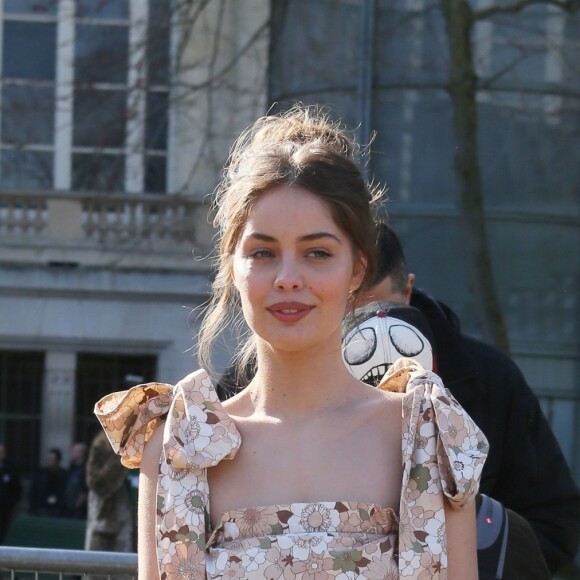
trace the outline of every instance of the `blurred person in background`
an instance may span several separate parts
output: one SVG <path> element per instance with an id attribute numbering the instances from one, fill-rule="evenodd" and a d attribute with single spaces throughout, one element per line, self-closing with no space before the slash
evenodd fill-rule
<path id="1" fill-rule="evenodd" d="M 62 517 L 65 513 L 65 496 L 67 477 L 67 473 L 65 469 L 61 467 L 62 454 L 59 448 L 51 448 L 48 453 L 46 465 L 39 470 L 33 477 L 29 494 L 29 499 L 30 513 L 34 515 L 56 517 Z"/>
<path id="2" fill-rule="evenodd" d="M 128 470 L 119 462 L 118 457 L 110 446 L 104 431 L 100 431 L 91 444 L 87 463 L 88 511 L 85 545 L 86 550 L 126 552 L 134 551 L 134 535 L 135 517 L 132 509 L 131 490 L 128 475 Z"/>
<path id="3" fill-rule="evenodd" d="M 19 471 L 16 467 L 7 457 L 6 448 L 4 444 L 0 442 L 0 544 L 3 544 L 6 535 L 9 528 L 22 494 L 22 489 Z"/>
<path id="4" fill-rule="evenodd" d="M 410 273 L 401 243 L 393 230 L 383 223 L 378 226 L 378 267 L 373 285 L 360 302 L 387 301 L 410 305 L 420 310 L 426 319 L 433 338 L 434 370 L 462 406 L 481 429 L 489 441 L 490 451 L 482 473 L 480 492 L 500 502 L 506 509 L 510 527 L 506 567 L 515 572 L 503 577 L 524 579 L 545 578 L 573 560 L 578 548 L 580 532 L 580 494 L 558 443 L 536 397 L 516 364 L 506 355 L 494 347 L 462 333 L 459 319 L 449 307 L 415 286 L 415 275 Z"/>
<path id="5" fill-rule="evenodd" d="M 87 515 L 87 497 L 88 491 L 86 479 L 86 444 L 78 442 L 71 447 L 71 458 L 69 467 L 67 473 L 66 498 L 66 516 L 81 519 L 85 519 Z"/>

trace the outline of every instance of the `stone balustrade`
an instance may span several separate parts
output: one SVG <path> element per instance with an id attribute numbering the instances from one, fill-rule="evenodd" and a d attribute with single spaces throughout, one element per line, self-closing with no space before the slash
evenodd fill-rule
<path id="1" fill-rule="evenodd" d="M 42 235 L 46 228 L 47 214 L 47 198 L 36 194 L 20 193 L 0 193 L 0 236 L 36 237 Z"/>
<path id="2" fill-rule="evenodd" d="M 208 206 L 194 197 L 173 195 L 103 194 L 53 192 L 0 192 L 0 244 L 4 249 L 2 261 L 27 262 L 39 256 L 38 249 L 42 249 L 40 261 L 57 261 L 99 264 L 99 253 L 109 259 L 113 253 L 134 254 L 133 258 L 125 261 L 135 265 L 135 260 L 146 266 L 148 255 L 150 263 L 158 263 L 154 255 L 179 257 L 197 250 L 199 254 L 207 253 L 213 231 L 208 222 Z"/>

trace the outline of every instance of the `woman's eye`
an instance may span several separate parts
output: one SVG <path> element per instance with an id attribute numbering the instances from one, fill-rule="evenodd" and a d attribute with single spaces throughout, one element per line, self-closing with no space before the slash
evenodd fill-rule
<path id="1" fill-rule="evenodd" d="M 311 257 L 321 259 L 330 257 L 332 255 L 327 250 L 319 249 L 315 249 L 310 251 L 309 251 L 308 255 Z"/>
<path id="2" fill-rule="evenodd" d="M 252 251 L 248 254 L 250 258 L 260 259 L 273 257 L 273 255 L 274 255 L 272 251 L 267 249 L 257 249 Z"/>

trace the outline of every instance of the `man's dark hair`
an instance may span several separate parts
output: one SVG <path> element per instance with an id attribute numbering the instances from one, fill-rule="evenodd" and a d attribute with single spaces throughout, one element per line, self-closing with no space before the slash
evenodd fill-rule
<path id="1" fill-rule="evenodd" d="M 49 454 L 54 454 L 56 457 L 59 463 L 62 461 L 62 454 L 59 448 L 52 448 L 49 450 Z"/>
<path id="2" fill-rule="evenodd" d="M 400 242 L 393 230 L 386 223 L 382 222 L 377 225 L 377 270 L 373 282 L 373 286 L 379 283 L 389 276 L 392 278 L 393 291 L 404 292 L 408 281 L 408 269 L 405 255 Z"/>

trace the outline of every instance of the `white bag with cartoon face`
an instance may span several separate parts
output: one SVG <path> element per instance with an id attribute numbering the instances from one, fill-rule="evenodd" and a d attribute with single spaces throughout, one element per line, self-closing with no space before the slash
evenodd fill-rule
<path id="1" fill-rule="evenodd" d="M 352 374 L 360 380 L 373 386 L 377 386 L 390 366 L 400 357 L 413 358 L 426 370 L 433 370 L 433 352 L 429 338 L 431 336 L 427 322 L 422 313 L 414 307 L 388 302 L 372 302 L 346 316 L 342 328 L 343 359 Z"/>

